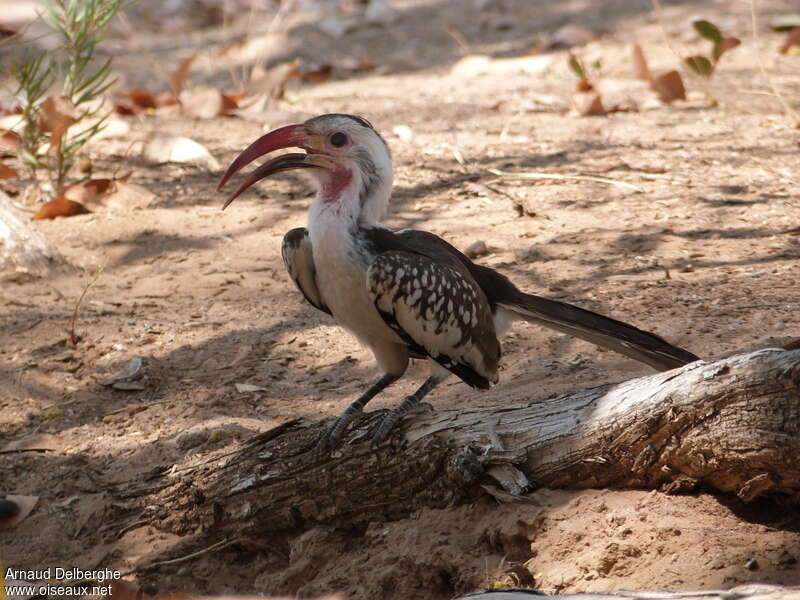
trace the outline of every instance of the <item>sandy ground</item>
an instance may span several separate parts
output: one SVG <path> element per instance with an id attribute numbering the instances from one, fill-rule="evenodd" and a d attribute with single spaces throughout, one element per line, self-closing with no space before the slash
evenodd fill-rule
<path id="1" fill-rule="evenodd" d="M 147 209 L 116 208 L 37 224 L 74 266 L 45 280 L 0 287 L 0 447 L 47 448 L 49 452 L 5 454 L 0 462 L 1 492 L 40 496 L 36 510 L 12 530 L 0 531 L 0 559 L 17 568 L 60 566 L 130 568 L 181 543 L 177 537 L 142 526 L 123 531 L 114 527 L 126 509 L 111 493 L 114 485 L 214 452 L 296 417 L 315 420 L 337 415 L 377 372 L 370 354 L 299 297 L 281 266 L 280 241 L 287 229 L 304 224 L 312 186 L 300 176 L 279 176 L 261 184 L 223 213 L 215 186 L 220 174 L 195 165 L 155 165 L 128 153 L 131 141 L 150 131 L 189 136 L 208 147 L 223 165 L 264 130 L 326 112 L 362 113 L 385 135 L 395 154 L 395 193 L 387 225 L 432 230 L 462 249 L 481 239 L 491 251 L 479 261 L 500 269 L 526 290 L 563 299 L 649 329 L 705 358 L 798 338 L 800 224 L 798 132 L 790 127 L 757 71 L 759 51 L 774 83 L 788 98 L 800 98 L 799 57 L 777 55 L 782 38 L 763 27 L 758 45 L 753 43 L 746 2 L 668 2 L 662 23 L 683 55 L 707 49 L 687 24 L 691 15 L 706 15 L 745 42 L 722 59 L 711 89 L 721 105 L 710 108 L 697 82 L 687 77 L 690 100 L 666 107 L 630 75 L 629 42 L 639 39 L 655 72 L 678 67 L 647 2 L 505 1 L 478 10 L 468 1 L 398 0 L 399 18 L 390 25 L 362 25 L 338 40 L 299 17 L 287 20 L 270 61 L 301 56 L 317 64 L 369 57 L 378 70 L 358 73 L 339 68 L 323 83 L 290 82 L 286 97 L 261 117 L 196 119 L 173 115 L 128 117 L 132 133 L 90 148 L 97 175 L 132 169 L 131 180 L 158 195 Z M 702 495 L 680 497 L 645 491 L 539 491 L 517 506 L 486 500 L 444 511 L 425 510 L 405 520 L 372 524 L 364 533 L 315 529 L 295 538 L 274 541 L 276 552 L 231 547 L 140 575 L 149 590 L 318 594 L 340 590 L 350 598 L 446 598 L 496 581 L 554 591 L 721 588 L 750 580 L 800 585 L 800 516 L 776 505 L 744 506 L 733 498 Z M 433 397 L 434 406 L 539 397 L 646 374 L 649 368 L 574 339 L 522 325 L 505 339 L 501 384 L 484 394 L 452 380 Z M 128 34 L 109 39 L 124 85 L 164 90 L 155 68 L 171 72 L 189 52 L 198 52 L 190 85 L 225 84 L 231 65 L 214 53 L 226 39 L 218 25 L 205 27 L 190 5 L 161 22 L 141 8 L 130 14 Z M 499 58 L 519 57 L 569 22 L 607 32 L 581 51 L 585 61 L 603 60 L 596 80 L 607 104 L 635 104 L 639 110 L 592 118 L 567 115 L 574 86 L 563 49 L 543 53 L 553 59 L 533 74 L 495 65 L 483 73 L 454 66 L 467 52 Z M 492 176 L 489 169 L 603 176 L 638 188 L 575 180 L 528 181 Z M 143 390 L 121 391 L 100 384 L 134 356 L 143 358 Z M 390 407 L 418 384 L 425 371 L 419 366 L 373 404 Z M 76 300 L 101 267 L 101 274 L 79 309 L 74 348 L 67 335 Z M 789 2 L 761 1 L 761 21 L 789 11 Z M 238 392 L 236 383 L 258 386 L 258 391 Z"/>

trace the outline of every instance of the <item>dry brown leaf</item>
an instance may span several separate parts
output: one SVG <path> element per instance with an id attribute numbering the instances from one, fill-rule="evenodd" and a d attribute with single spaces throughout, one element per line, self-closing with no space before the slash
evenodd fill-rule
<path id="1" fill-rule="evenodd" d="M 64 197 L 84 205 L 88 209 L 95 209 L 103 204 L 103 200 L 114 190 L 114 180 L 107 178 L 99 178 L 97 179 L 92 179 L 84 183 L 71 185 L 63 193 Z"/>
<path id="2" fill-rule="evenodd" d="M 299 67 L 302 63 L 302 59 L 297 58 L 292 61 L 276 65 L 268 70 L 258 67 L 253 69 L 252 75 L 250 80 L 245 87 L 245 94 L 248 96 L 254 96 L 262 94 L 267 94 L 269 98 L 278 99 L 283 97 L 288 80 L 297 76 Z"/>
<path id="3" fill-rule="evenodd" d="M 800 47 L 800 27 L 796 27 L 788 32 L 786 39 L 784 43 L 781 47 L 779 51 L 782 54 L 787 54 L 793 46 Z"/>
<path id="4" fill-rule="evenodd" d="M 333 65 L 329 63 L 325 63 L 311 69 L 299 71 L 298 75 L 302 81 L 313 83 L 323 83 L 329 80 L 333 73 Z"/>
<path id="5" fill-rule="evenodd" d="M 129 175 L 119 179 L 97 178 L 81 184 L 72 185 L 65 190 L 64 197 L 80 203 L 90 210 L 96 210 L 101 207 L 122 209 L 139 208 L 146 208 L 157 196 L 142 186 L 126 182 Z"/>
<path id="6" fill-rule="evenodd" d="M 13 36 L 19 34 L 18 30 L 15 29 L 9 26 L 4 24 L 0 24 L 0 39 L 5 39 Z"/>
<path id="7" fill-rule="evenodd" d="M 653 76 L 649 68 L 643 51 L 641 47 L 637 42 L 632 47 L 632 52 L 633 74 L 634 78 L 652 82 Z"/>
<path id="8" fill-rule="evenodd" d="M 19 148 L 21 141 L 20 135 L 13 131 L 7 130 L 0 133 L 0 149 L 10 150 L 15 151 Z"/>
<path id="9" fill-rule="evenodd" d="M 164 163 L 171 162 L 200 164 L 211 170 L 217 170 L 221 167 L 218 162 L 211 154 L 206 147 L 187 137 L 158 134 L 154 134 L 144 147 L 141 155 L 145 160 L 156 163 Z"/>
<path id="10" fill-rule="evenodd" d="M 597 93 L 578 93 L 573 96 L 573 105 L 577 113 L 583 116 L 601 116 L 608 113 L 603 105 L 601 95 Z"/>
<path id="11" fill-rule="evenodd" d="M 38 212 L 31 217 L 32 221 L 38 220 L 51 219 L 58 217 L 67 217 L 82 214 L 86 214 L 90 212 L 80 203 L 61 196 L 59 196 L 43 205 Z"/>
<path id="12" fill-rule="evenodd" d="M 208 89 L 206 90 L 189 92 L 185 91 L 180 95 L 180 100 L 184 114 L 197 118 L 213 118 L 217 116 L 232 114 L 231 111 L 237 109 L 244 95 L 239 93 L 227 94 L 221 92 L 215 89 Z"/>
<path id="13" fill-rule="evenodd" d="M 686 100 L 685 88 L 680 73 L 674 70 L 663 74 L 653 79 L 651 83 L 651 88 L 655 91 L 662 102 L 668 104 L 676 100 Z"/>
<path id="14" fill-rule="evenodd" d="M 129 209 L 134 208 L 147 208 L 157 197 L 154 193 L 142 186 L 124 181 L 115 180 L 115 188 L 105 199 L 104 204 L 109 208 L 121 209 L 125 208 Z"/>
<path id="15" fill-rule="evenodd" d="M 63 136 L 73 121 L 75 115 L 74 108 L 69 99 L 63 96 L 51 95 L 42 103 L 41 108 L 39 127 L 41 131 L 50 133 L 50 151 L 55 152 Z"/>
<path id="16" fill-rule="evenodd" d="M 0 179 L 7 179 L 14 178 L 18 177 L 18 173 L 15 169 L 1 163 L 0 164 Z"/>
<path id="17" fill-rule="evenodd" d="M 178 68 L 171 78 L 171 88 L 173 96 L 176 97 L 180 96 L 184 84 L 188 75 L 190 67 L 196 56 L 196 54 L 192 54 L 181 62 Z"/>
<path id="18" fill-rule="evenodd" d="M 38 501 L 38 496 L 13 495 L 9 495 L 5 498 L 17 505 L 17 509 L 16 513 L 8 517 L 0 519 L 0 530 L 9 529 L 26 518 L 32 511 Z"/>
<path id="19" fill-rule="evenodd" d="M 717 59 L 723 55 L 727 51 L 740 45 L 742 40 L 734 36 L 726 36 L 723 40 L 719 48 Z"/>

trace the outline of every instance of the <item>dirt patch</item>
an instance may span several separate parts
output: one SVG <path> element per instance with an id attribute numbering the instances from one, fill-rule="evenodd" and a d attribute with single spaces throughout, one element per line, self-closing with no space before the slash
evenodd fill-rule
<path id="1" fill-rule="evenodd" d="M 37 224 L 76 268 L 46 280 L 0 287 L 0 433 L 2 444 L 50 451 L 3 455 L 0 471 L 6 492 L 41 496 L 38 508 L 14 530 L 1 532 L 3 563 L 19 568 L 57 566 L 130 568 L 166 551 L 177 557 L 199 550 L 196 541 L 141 526 L 122 531 L 116 524 L 133 516 L 114 494 L 115 486 L 237 448 L 239 441 L 296 417 L 314 420 L 338 414 L 376 373 L 371 355 L 321 314 L 304 303 L 284 272 L 278 248 L 285 231 L 304 224 L 311 185 L 288 175 L 266 181 L 222 214 L 216 173 L 194 166 L 149 164 L 126 154 L 136 135 L 148 131 L 192 136 L 224 164 L 264 130 L 328 111 L 365 114 L 384 135 L 395 153 L 395 192 L 387 226 L 426 228 L 462 248 L 482 239 L 491 251 L 479 261 L 503 271 L 524 289 L 573 302 L 649 329 L 705 358 L 761 347 L 799 336 L 800 204 L 797 199 L 798 137 L 770 98 L 749 92 L 761 88 L 746 4 L 678 2 L 666 6 L 665 25 L 688 54 L 704 47 L 686 23 L 695 13 L 712 16 L 746 42 L 725 56 L 712 86 L 722 105 L 711 108 L 695 84 L 686 103 L 661 107 L 630 76 L 628 41 L 639 38 L 655 71 L 677 66 L 646 3 L 504 2 L 479 11 L 471 2 L 396 1 L 400 14 L 393 26 L 364 26 L 337 40 L 301 18 L 287 27 L 274 63 L 296 55 L 319 63 L 367 55 L 380 69 L 354 75 L 341 71 L 325 84 L 291 83 L 285 99 L 259 120 L 129 116 L 134 133 L 91 149 L 96 172 L 109 175 L 121 164 L 158 197 L 147 209 L 115 209 Z M 238 544 L 142 575 L 149 588 L 207 592 L 316 594 L 341 590 L 352 598 L 445 598 L 497 581 L 563 592 L 642 588 L 671 590 L 726 587 L 748 580 L 800 585 L 800 522 L 790 511 L 771 505 L 745 507 L 727 498 L 670 496 L 646 492 L 540 490 L 520 505 L 499 505 L 489 499 L 443 511 L 425 510 L 405 520 L 372 523 L 365 531 L 311 530 L 295 538 Z M 568 337 L 521 325 L 505 339 L 501 384 L 486 394 L 451 381 L 432 398 L 435 407 L 538 397 L 645 374 L 648 368 Z M 608 32 L 583 51 L 586 62 L 600 57 L 609 96 L 636 103 L 641 110 L 585 119 L 566 115 L 571 89 L 564 50 L 552 51 L 552 64 L 538 74 L 450 71 L 465 52 L 451 33 L 457 30 L 473 52 L 500 58 L 521 55 L 566 22 L 579 22 Z M 218 27 L 199 29 L 165 29 L 109 40 L 126 83 L 153 86 L 154 64 L 177 65 L 189 51 L 202 52 L 190 77 L 201 83 L 222 82 L 229 76 L 214 52 L 223 38 Z M 782 39 L 764 30 L 760 46 L 776 85 L 793 99 L 800 94 L 795 57 L 776 55 Z M 638 188 L 574 180 L 521 181 L 487 174 L 487 168 L 603 176 Z M 143 358 L 141 390 L 120 390 L 101 384 L 135 356 Z M 416 365 L 399 385 L 373 402 L 376 407 L 391 406 L 417 386 L 424 369 Z M 78 347 L 68 344 L 69 321 L 76 299 L 101 267 L 102 271 L 78 314 Z M 763 21 L 786 9 L 780 2 L 760 2 Z M 256 386 L 240 393 L 236 383 Z"/>

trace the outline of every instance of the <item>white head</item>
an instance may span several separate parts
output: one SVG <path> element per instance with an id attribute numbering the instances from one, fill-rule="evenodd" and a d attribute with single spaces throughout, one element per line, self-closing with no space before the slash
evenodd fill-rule
<path id="1" fill-rule="evenodd" d="M 252 172 L 226 202 L 225 207 L 248 187 L 260 179 L 277 172 L 293 169 L 307 169 L 317 182 L 318 190 L 317 201 L 327 204 L 335 203 L 351 215 L 366 223 L 378 221 L 387 211 L 392 184 L 392 164 L 390 150 L 383 139 L 366 120 L 360 117 L 342 114 L 326 114 L 308 120 L 302 124 L 285 126 L 263 136 L 254 142 L 233 161 L 220 182 L 219 189 L 240 169 L 260 156 L 278 149 L 296 147 L 305 150 L 306 154 L 292 153 L 279 156 L 267 162 Z"/>

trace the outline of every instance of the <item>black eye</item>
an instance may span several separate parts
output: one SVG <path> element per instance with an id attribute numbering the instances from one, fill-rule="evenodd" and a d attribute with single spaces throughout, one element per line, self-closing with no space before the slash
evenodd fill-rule
<path id="1" fill-rule="evenodd" d="M 348 140 L 347 135 L 341 132 L 336 132 L 330 136 L 330 143 L 335 147 L 341 147 L 345 145 Z"/>

